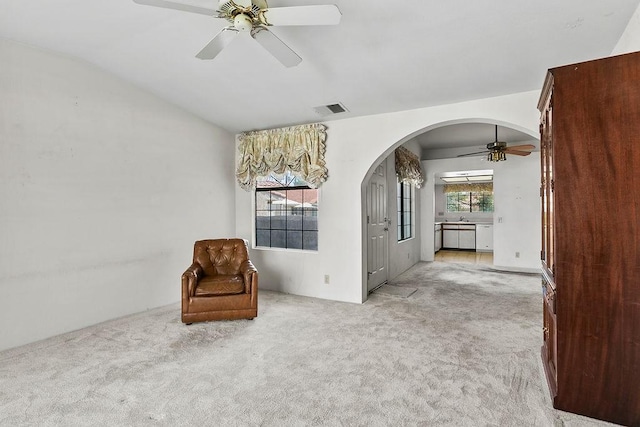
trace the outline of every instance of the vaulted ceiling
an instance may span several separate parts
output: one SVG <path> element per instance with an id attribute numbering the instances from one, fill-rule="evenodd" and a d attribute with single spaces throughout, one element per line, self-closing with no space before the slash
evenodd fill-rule
<path id="1" fill-rule="evenodd" d="M 405 0 L 396 2 L 372 0 L 269 0 L 269 6 L 276 7 L 335 3 L 343 14 L 338 26 L 274 27 L 272 31 L 303 58 L 302 64 L 286 69 L 247 35 L 238 36 L 215 60 L 204 61 L 194 57 L 227 22 L 203 15 L 139 5 L 130 0 L 1 0 L 0 5 L 0 36 L 86 61 L 108 71 L 232 132 L 259 129 L 404 110 L 540 89 L 547 68 L 610 55 L 640 0 L 612 0 L 602 1 L 562 0 L 516 1 L 510 0 L 464 1 Z M 315 112 L 314 107 L 341 102 L 349 111 L 323 118 Z M 185 3 L 217 8 L 216 0 L 185 0 Z"/>

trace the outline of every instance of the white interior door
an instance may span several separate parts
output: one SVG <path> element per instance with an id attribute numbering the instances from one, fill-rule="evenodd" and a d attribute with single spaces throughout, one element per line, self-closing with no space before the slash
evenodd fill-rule
<path id="1" fill-rule="evenodd" d="M 368 290 L 371 291 L 388 280 L 388 230 L 390 222 L 388 218 L 387 211 L 386 168 L 386 163 L 384 162 L 377 167 L 367 187 L 367 200 L 368 260 L 367 266 L 368 274 Z"/>

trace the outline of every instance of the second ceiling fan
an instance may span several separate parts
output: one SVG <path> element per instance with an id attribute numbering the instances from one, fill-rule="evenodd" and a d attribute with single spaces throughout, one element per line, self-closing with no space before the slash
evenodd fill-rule
<path id="1" fill-rule="evenodd" d="M 319 5 L 269 8 L 266 0 L 220 0 L 217 9 L 191 5 L 167 0 L 132 0 L 138 4 L 159 7 L 206 15 L 227 20 L 231 24 L 220 31 L 195 57 L 206 60 L 215 58 L 239 33 L 247 33 L 280 62 L 286 67 L 292 67 L 298 65 L 302 60 L 296 53 L 270 31 L 266 27 L 273 26 L 336 25 L 340 22 L 341 14 L 336 5 Z"/>
<path id="2" fill-rule="evenodd" d="M 456 157 L 478 156 L 483 155 L 487 155 L 487 160 L 492 162 L 505 161 L 507 154 L 521 156 L 526 156 L 530 155 L 532 150 L 535 149 L 535 145 L 527 144 L 512 146 L 508 146 L 507 142 L 498 141 L 498 126 L 495 124 L 495 141 L 486 145 L 486 150 L 478 152 L 470 153 L 459 155 Z"/>

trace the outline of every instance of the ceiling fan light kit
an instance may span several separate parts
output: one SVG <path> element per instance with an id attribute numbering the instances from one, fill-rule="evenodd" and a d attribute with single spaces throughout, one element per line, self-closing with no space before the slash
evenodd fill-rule
<path id="1" fill-rule="evenodd" d="M 241 32 L 246 32 L 250 31 L 253 27 L 252 19 L 243 13 L 240 13 L 235 16 L 233 23 L 235 28 L 236 29 Z"/>
<path id="2" fill-rule="evenodd" d="M 268 26 L 335 25 L 339 24 L 342 15 L 336 5 L 321 5 L 269 8 L 266 0 L 223 0 L 219 1 L 217 10 L 188 5 L 170 0 L 133 0 L 135 3 L 145 5 L 207 15 L 224 19 L 233 25 L 224 28 L 195 56 L 200 59 L 210 60 L 216 57 L 233 39 L 239 33 L 249 33 L 261 46 L 286 67 L 292 67 L 298 65 L 302 60 L 298 55 L 276 36 L 268 30 Z"/>
<path id="3" fill-rule="evenodd" d="M 495 150 L 488 153 L 487 158 L 488 161 L 495 162 L 502 161 L 506 161 L 506 155 L 504 151 L 499 150 Z"/>

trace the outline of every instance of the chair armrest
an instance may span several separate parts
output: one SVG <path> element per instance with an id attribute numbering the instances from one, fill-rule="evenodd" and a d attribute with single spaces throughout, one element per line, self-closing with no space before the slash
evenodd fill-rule
<path id="1" fill-rule="evenodd" d="M 250 293 L 254 282 L 257 284 L 258 274 L 257 270 L 250 260 L 246 260 L 241 264 L 239 268 L 239 272 L 243 275 L 245 287 L 245 293 Z"/>
<path id="2" fill-rule="evenodd" d="M 202 268 L 199 263 L 195 262 L 181 275 L 182 283 L 182 294 L 183 298 L 187 298 L 193 296 L 195 292 L 195 288 L 198 281 L 203 275 L 204 272 Z"/>

